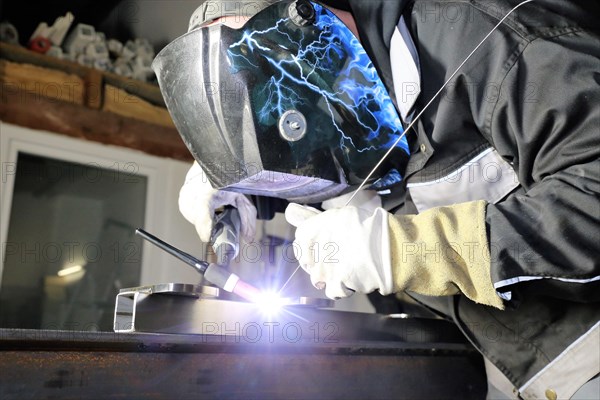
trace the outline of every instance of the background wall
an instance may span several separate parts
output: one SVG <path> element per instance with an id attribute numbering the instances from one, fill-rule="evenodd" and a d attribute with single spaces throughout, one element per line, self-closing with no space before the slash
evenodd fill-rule
<path id="1" fill-rule="evenodd" d="M 86 199 L 81 194 L 68 192 L 54 198 L 42 209 L 36 199 L 17 193 L 13 198 L 14 175 L 9 173 L 19 151 L 78 163 L 120 168 L 124 165 L 135 165 L 137 173 L 147 178 L 146 211 L 144 228 L 177 247 L 200 258 L 206 258 L 208 247 L 199 241 L 194 227 L 181 216 L 178 210 L 178 193 L 189 167 L 189 163 L 151 156 L 137 151 L 94 143 L 3 123 L 0 127 L 2 175 L 2 214 L 1 225 L 2 261 L 0 273 L 4 267 L 7 249 L 7 234 L 11 210 L 19 213 L 27 221 L 18 232 L 14 232 L 9 245 L 26 240 L 41 243 L 55 242 L 73 233 L 73 240 L 81 243 L 97 242 L 106 254 L 114 254 L 113 242 L 122 232 L 116 227 L 100 233 L 98 226 L 86 228 L 86 221 L 105 221 L 109 215 L 132 226 L 139 210 L 127 208 L 136 192 L 116 190 L 109 193 L 97 183 Z M 277 290 L 297 267 L 290 244 L 293 239 L 293 229 L 279 213 L 273 221 L 258 222 L 256 243 L 242 243 L 240 257 L 230 267 L 243 278 L 258 285 L 268 282 Z M 146 242 L 140 242 L 140 256 L 142 260 L 140 285 L 147 285 L 170 282 L 199 283 L 201 279 L 193 269 Z M 26 255 L 20 265 L 22 273 L 12 276 L 1 282 L 3 287 L 0 296 L 11 296 L 15 293 L 31 292 L 29 298 L 35 298 L 41 279 L 56 272 L 66 265 L 63 259 L 44 264 L 44 268 L 31 264 L 33 257 Z M 307 274 L 300 269 L 288 285 L 287 296 L 323 297 L 323 293 L 313 288 Z M 365 296 L 356 295 L 336 303 L 336 309 L 373 312 Z M 111 282 L 104 282 L 110 272 L 98 270 L 93 275 L 94 288 L 109 287 Z M 275 248 L 268 247 L 271 237 L 288 244 Z M 73 313 L 84 318 L 90 309 L 82 309 Z M 55 291 L 52 298 L 58 298 L 62 295 Z M 63 221 L 53 226 L 52 221 Z M 30 309 L 26 312 L 44 312 Z M 46 290 L 53 285 L 46 283 Z M 54 305 L 46 304 L 46 310 Z"/>

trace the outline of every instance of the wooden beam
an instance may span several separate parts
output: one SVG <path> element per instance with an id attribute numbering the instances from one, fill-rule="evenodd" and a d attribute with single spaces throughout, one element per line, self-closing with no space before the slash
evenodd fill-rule
<path id="1" fill-rule="evenodd" d="M 75 74 L 59 70 L 49 69 L 30 64 L 23 64 L 0 59 L 0 90 L 9 92 L 19 90 L 29 93 L 33 95 L 46 97 L 51 99 L 78 104 L 84 104 L 84 100 L 86 96 L 85 84 L 84 79 Z"/>
<path id="2" fill-rule="evenodd" d="M 158 125 L 119 115 L 45 97 L 38 94 L 22 90 L 16 87 L 2 87 L 0 91 L 0 119 L 4 122 L 41 130 L 45 130 L 72 137 L 135 149 L 153 155 L 191 162 L 193 158 L 185 146 L 176 129 Z"/>
<path id="3" fill-rule="evenodd" d="M 95 109 L 101 109 L 103 102 L 103 75 L 101 71 L 94 69 L 89 69 L 85 79 L 85 105 L 90 108 Z"/>
<path id="4" fill-rule="evenodd" d="M 120 115 L 171 128 L 176 128 L 167 109 L 162 107 L 156 106 L 138 97 L 128 93 L 111 85 L 106 84 L 104 87 L 102 110 L 112 112 Z"/>

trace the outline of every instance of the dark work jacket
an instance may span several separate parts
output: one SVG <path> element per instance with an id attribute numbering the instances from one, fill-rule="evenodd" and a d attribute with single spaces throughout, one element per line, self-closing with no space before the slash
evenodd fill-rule
<path id="1" fill-rule="evenodd" d="M 486 219 L 491 254 L 491 276 L 497 290 L 506 300 L 507 310 L 501 311 L 473 303 L 462 296 L 432 299 L 417 296 L 420 301 L 452 318 L 477 348 L 505 374 L 525 398 L 543 397 L 538 378 L 546 382 L 557 372 L 570 372 L 564 365 L 566 349 L 597 334 L 600 315 L 600 51 L 600 1 L 539 0 L 522 6 L 507 18 L 463 67 L 437 100 L 424 113 L 411 133 L 413 154 L 406 175 L 408 184 L 431 181 L 451 174 L 487 149 L 494 150 L 511 169 L 518 181 L 507 195 L 487 206 Z M 445 1 L 351 0 L 350 4 L 358 26 L 360 38 L 394 100 L 399 94 L 394 92 L 389 54 L 391 36 L 401 16 L 405 18 L 419 55 L 421 75 L 421 93 L 414 111 L 418 114 L 463 60 L 510 10 L 522 1 Z M 401 212 L 417 212 L 409 190 Z M 574 380 L 581 384 L 592 377 L 582 374 Z M 598 341 L 588 351 L 600 353 Z M 427 189 L 435 196 L 436 185 Z"/>

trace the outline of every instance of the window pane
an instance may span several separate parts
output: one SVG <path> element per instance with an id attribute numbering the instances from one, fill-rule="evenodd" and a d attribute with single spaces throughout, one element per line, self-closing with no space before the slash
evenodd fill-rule
<path id="1" fill-rule="evenodd" d="M 79 164 L 19 152 L 7 240 L 4 251 L 5 260 L 0 289 L 0 327 L 11 328 L 94 330 L 111 331 L 115 297 L 119 288 L 139 285 L 141 261 L 141 239 L 134 234 L 136 228 L 144 224 L 147 177 L 136 174 L 137 166 L 133 163 L 116 163 L 109 169 L 100 167 L 97 163 Z"/>

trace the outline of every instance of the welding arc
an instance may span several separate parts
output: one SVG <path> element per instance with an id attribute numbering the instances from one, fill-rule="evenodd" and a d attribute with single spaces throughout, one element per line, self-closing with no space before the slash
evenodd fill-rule
<path id="1" fill-rule="evenodd" d="M 494 27 L 480 42 L 465 59 L 455 70 L 436 93 L 411 122 L 401 135 L 396 140 L 359 186 L 345 204 L 347 206 L 361 189 L 365 186 L 367 182 L 372 176 L 397 145 L 433 102 L 442 92 L 459 71 L 491 35 L 494 31 L 495 32 L 508 17 L 521 6 L 535 0 L 526 0 L 517 5 L 506 14 Z"/>
<path id="2" fill-rule="evenodd" d="M 140 228 L 136 229 L 136 233 L 145 239 L 168 253 L 189 265 L 195 268 L 199 273 L 204 274 L 209 265 L 206 261 L 200 260 L 174 247 L 160 239 L 149 233 Z"/>

